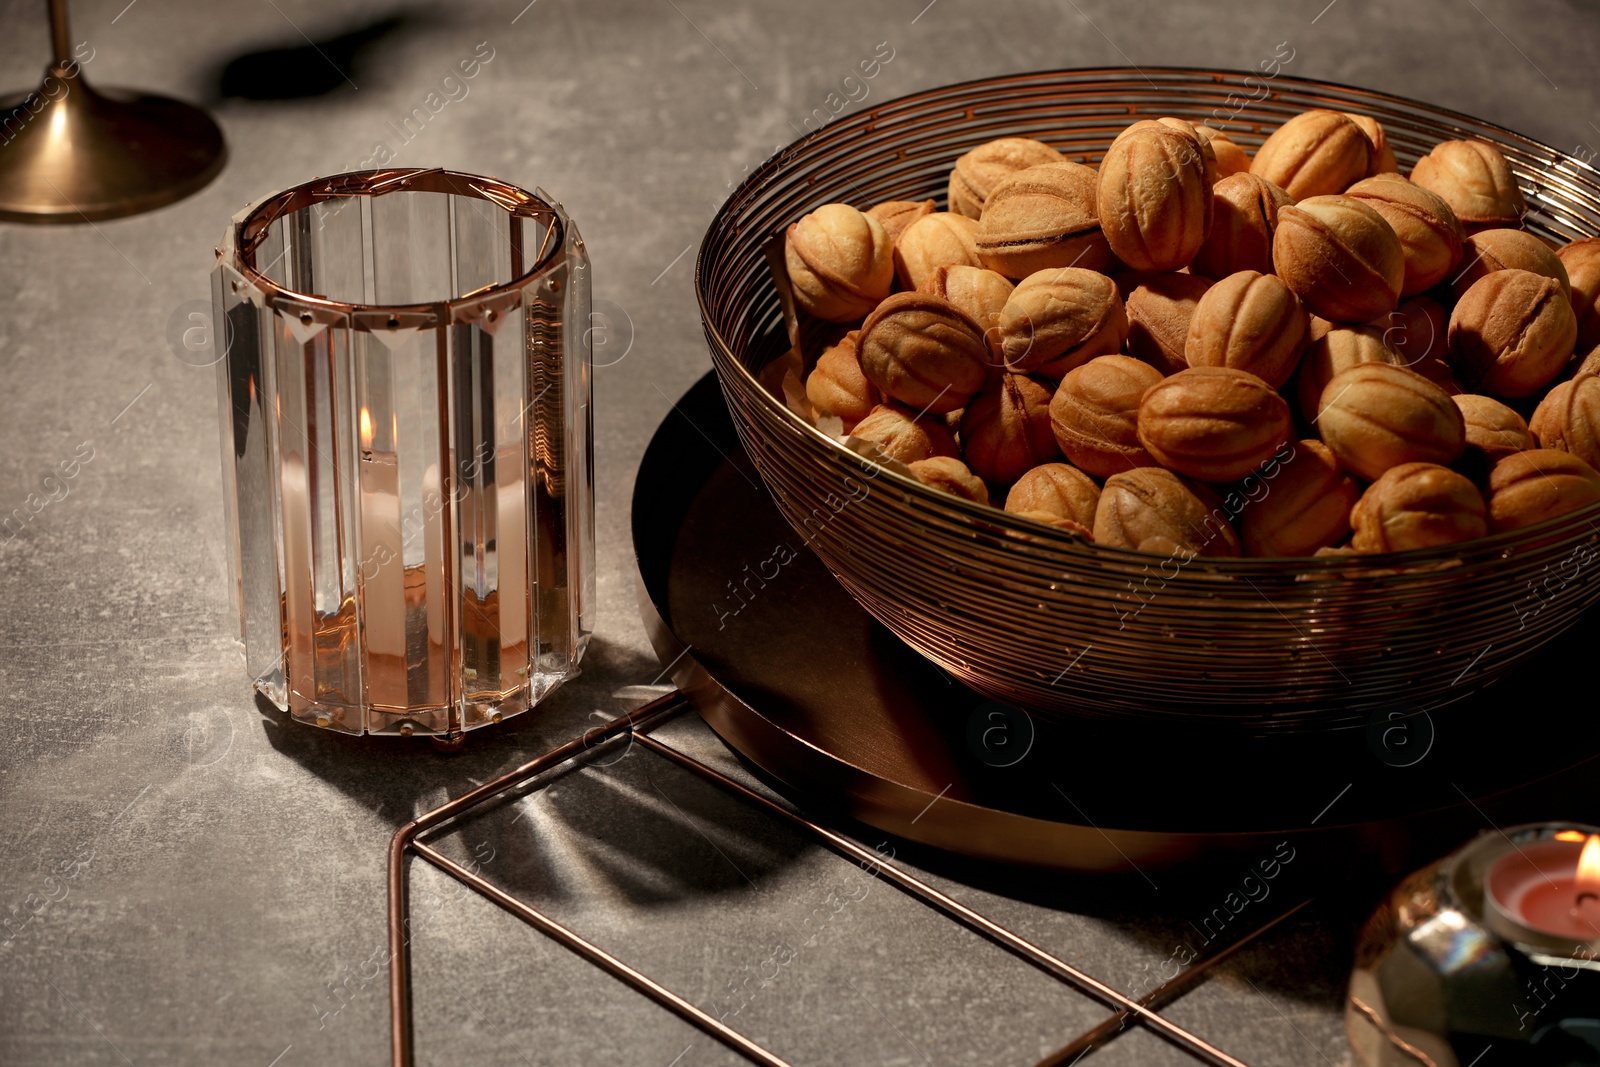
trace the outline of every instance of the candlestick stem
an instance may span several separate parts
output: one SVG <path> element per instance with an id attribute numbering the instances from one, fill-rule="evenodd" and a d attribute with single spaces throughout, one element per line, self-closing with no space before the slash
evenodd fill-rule
<path id="1" fill-rule="evenodd" d="M 52 37 L 54 60 L 57 67 L 64 67 L 71 60 L 71 47 L 66 0 L 47 0 Z"/>

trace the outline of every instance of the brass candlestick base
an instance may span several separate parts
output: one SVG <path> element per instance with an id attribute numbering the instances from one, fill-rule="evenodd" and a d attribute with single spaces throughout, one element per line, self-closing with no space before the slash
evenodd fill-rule
<path id="1" fill-rule="evenodd" d="M 62 223 L 113 218 L 139 213 L 172 203 L 203 187 L 221 170 L 227 155 L 221 130 L 203 110 L 172 99 L 122 90 L 95 91 L 85 82 L 76 63 L 51 66 L 39 92 L 0 99 L 0 220 L 42 223 Z"/>

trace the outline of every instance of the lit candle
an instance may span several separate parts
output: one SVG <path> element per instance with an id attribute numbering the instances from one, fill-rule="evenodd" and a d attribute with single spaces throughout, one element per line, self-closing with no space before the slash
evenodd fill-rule
<path id="1" fill-rule="evenodd" d="M 376 441 L 380 435 L 368 406 L 359 408 L 358 429 L 360 444 L 360 577 L 364 593 L 364 633 L 367 655 L 366 685 L 368 702 L 385 710 L 408 705 L 405 666 L 405 610 L 400 515 L 400 491 L 398 467 L 392 434 L 388 441 Z"/>
<path id="2" fill-rule="evenodd" d="M 1600 835 L 1563 831 L 1550 839 L 1525 843 L 1490 865 L 1485 882 L 1487 903 L 1486 918 L 1495 931 L 1513 940 L 1528 941 L 1528 933 L 1579 944 L 1600 942 Z"/>

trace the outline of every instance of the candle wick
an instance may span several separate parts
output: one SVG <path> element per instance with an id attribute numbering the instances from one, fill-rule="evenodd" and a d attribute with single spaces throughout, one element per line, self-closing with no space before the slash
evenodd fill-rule
<path id="1" fill-rule="evenodd" d="M 1582 906 L 1586 901 L 1595 901 L 1600 902 L 1600 893 L 1586 890 L 1577 894 L 1575 902 L 1578 906 Z"/>

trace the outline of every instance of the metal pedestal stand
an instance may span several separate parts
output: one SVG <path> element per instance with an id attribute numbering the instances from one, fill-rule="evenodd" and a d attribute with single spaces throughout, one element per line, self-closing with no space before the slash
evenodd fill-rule
<path id="1" fill-rule="evenodd" d="M 55 59 L 37 91 L 0 97 L 0 219 L 36 223 L 65 223 L 106 219 L 141 213 L 176 201 L 205 186 L 221 169 L 227 157 L 222 132 L 202 109 L 164 97 L 121 90 L 96 91 L 87 84 L 70 46 L 65 0 L 48 0 Z"/>

